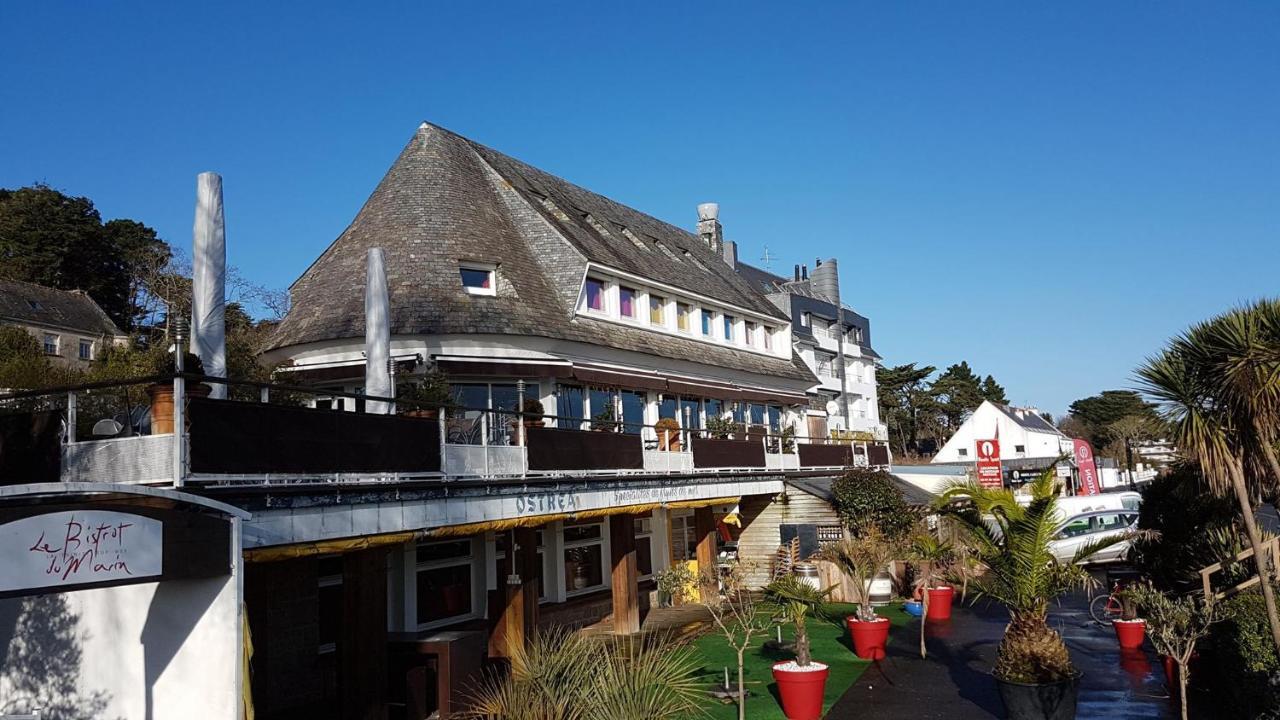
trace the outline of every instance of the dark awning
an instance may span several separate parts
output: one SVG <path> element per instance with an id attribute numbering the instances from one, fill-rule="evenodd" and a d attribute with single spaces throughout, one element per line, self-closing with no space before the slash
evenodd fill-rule
<path id="1" fill-rule="evenodd" d="M 808 395 L 801 393 L 787 393 L 755 388 L 739 388 L 740 398 L 747 401 L 774 402 L 791 405 L 808 403 Z"/>
<path id="2" fill-rule="evenodd" d="M 590 366 L 573 366 L 572 376 L 585 383 L 606 387 L 647 389 L 654 390 L 666 390 L 668 386 L 664 378 L 639 371 L 629 372 L 624 370 Z"/>
<path id="3" fill-rule="evenodd" d="M 671 392 L 689 396 L 715 398 L 727 400 L 740 399 L 739 389 L 733 386 L 710 382 L 697 382 L 692 379 L 682 380 L 667 378 L 667 387 Z"/>
<path id="4" fill-rule="evenodd" d="M 472 358 L 451 357 L 451 358 L 436 358 L 436 366 L 447 375 L 497 377 L 549 377 L 564 378 L 573 376 L 573 367 L 567 362 L 543 361 L 508 359 Z"/>

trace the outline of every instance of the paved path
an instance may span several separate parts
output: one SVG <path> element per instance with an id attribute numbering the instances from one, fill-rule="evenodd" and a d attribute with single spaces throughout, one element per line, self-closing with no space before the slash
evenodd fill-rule
<path id="1" fill-rule="evenodd" d="M 990 670 L 1008 616 L 1001 607 L 982 603 L 972 608 L 957 605 L 951 622 L 929 624 L 927 637 L 928 659 L 919 658 L 917 624 L 908 625 L 910 632 L 895 629 L 886 659 L 868 669 L 827 714 L 829 720 L 874 718 L 924 720 L 989 720 L 1005 716 Z M 1176 708 L 1167 697 L 1162 670 L 1149 650 L 1122 658 L 1113 631 L 1093 623 L 1088 616 L 1086 600 L 1082 595 L 1069 597 L 1051 613 L 1051 622 L 1062 633 L 1077 667 L 1084 672 L 1078 704 L 1078 720 L 1109 719 L 1139 720 L 1177 718 Z"/>

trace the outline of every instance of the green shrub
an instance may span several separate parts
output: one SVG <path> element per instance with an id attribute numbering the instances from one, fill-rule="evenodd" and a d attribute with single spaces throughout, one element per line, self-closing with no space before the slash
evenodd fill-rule
<path id="1" fill-rule="evenodd" d="M 1255 590 L 1238 594 L 1224 601 L 1228 619 L 1215 627 L 1211 635 L 1214 655 L 1214 697 L 1219 698 L 1232 709 L 1231 717 L 1254 718 L 1265 712 L 1280 709 L 1280 698 L 1270 684 L 1271 678 L 1280 672 L 1280 660 L 1271 636 L 1263 599 L 1260 593 Z"/>
<path id="2" fill-rule="evenodd" d="M 1139 513 L 1138 528 L 1158 531 L 1158 538 L 1134 541 L 1130 557 L 1136 568 L 1150 579 L 1158 588 L 1168 591 L 1184 591 L 1200 585 L 1199 569 L 1233 556 L 1243 548 L 1235 521 L 1238 512 L 1233 500 L 1217 496 L 1209 492 L 1197 468 L 1188 466 L 1178 469 L 1153 481 L 1143 492 L 1143 500 Z M 1223 583 L 1238 581 L 1241 569 L 1229 567 L 1214 579 Z"/>
<path id="3" fill-rule="evenodd" d="M 916 514 L 905 501 L 903 494 L 890 474 L 884 471 L 855 468 L 847 471 L 833 482 L 832 487 L 835 508 L 843 521 L 853 533 L 858 534 L 871 525 L 875 525 L 889 538 L 900 539 L 911 530 L 916 519 Z"/>

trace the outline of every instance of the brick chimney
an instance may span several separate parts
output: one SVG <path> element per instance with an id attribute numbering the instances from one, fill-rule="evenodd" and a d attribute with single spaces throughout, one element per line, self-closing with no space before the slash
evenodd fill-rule
<path id="1" fill-rule="evenodd" d="M 714 254 L 721 255 L 723 246 L 723 231 L 718 219 L 719 207 L 717 203 L 702 203 L 697 206 L 699 219 L 697 228 L 698 234 Z"/>

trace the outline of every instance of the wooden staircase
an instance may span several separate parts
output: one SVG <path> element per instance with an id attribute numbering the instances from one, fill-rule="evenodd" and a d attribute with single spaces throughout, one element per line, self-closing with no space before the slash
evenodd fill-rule
<path id="1" fill-rule="evenodd" d="M 1218 562 L 1201 569 L 1199 573 L 1201 578 L 1203 592 L 1206 599 L 1211 596 L 1217 599 L 1223 599 L 1258 584 L 1261 578 L 1256 574 L 1234 586 L 1217 592 L 1213 591 L 1211 579 L 1214 574 L 1223 570 L 1224 566 L 1223 562 Z M 1278 567 L 1277 561 L 1280 556 L 1280 535 L 1266 539 L 1262 547 L 1268 558 L 1268 574 L 1274 578 Z M 1253 556 L 1253 548 L 1247 548 L 1236 555 L 1232 563 L 1247 559 Z"/>

